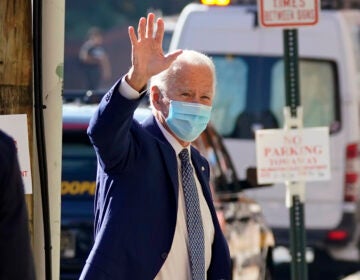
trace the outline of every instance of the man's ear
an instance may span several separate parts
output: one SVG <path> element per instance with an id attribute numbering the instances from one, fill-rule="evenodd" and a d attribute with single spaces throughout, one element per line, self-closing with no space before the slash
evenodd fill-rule
<path id="1" fill-rule="evenodd" d="M 155 85 L 150 88 L 150 96 L 151 102 L 154 108 L 158 110 L 160 110 L 161 97 L 162 97 L 160 90 L 156 85 Z"/>

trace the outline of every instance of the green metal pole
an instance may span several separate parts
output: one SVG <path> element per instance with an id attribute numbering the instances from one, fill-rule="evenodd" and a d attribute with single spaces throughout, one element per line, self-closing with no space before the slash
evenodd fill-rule
<path id="1" fill-rule="evenodd" d="M 291 195 L 290 216 L 290 249 L 292 258 L 291 267 L 291 276 L 292 280 L 307 280 L 307 266 L 305 252 L 306 239 L 304 223 L 304 204 L 299 195 L 294 192 Z M 291 118 L 297 118 L 297 110 L 300 105 L 299 82 L 298 44 L 297 30 L 294 29 L 283 30 L 284 48 L 285 87 L 286 89 L 286 106 L 289 106 Z M 289 182 L 288 187 L 291 193 L 291 182 Z M 289 127 L 293 129 L 298 127 Z"/>
<path id="2" fill-rule="evenodd" d="M 285 75 L 286 97 L 286 105 L 290 107 L 291 116 L 296 118 L 297 114 L 297 108 L 300 104 L 299 85 L 299 75 L 298 52 L 298 38 L 296 29 L 287 29 L 283 31 L 284 39 L 284 57 Z"/>
<path id="3" fill-rule="evenodd" d="M 292 198 L 292 207 L 290 207 L 290 219 L 291 223 L 290 236 L 292 261 L 291 266 L 291 274 L 293 280 L 303 280 L 307 279 L 307 267 L 305 251 L 306 238 L 305 234 L 304 223 L 304 203 L 301 202 L 299 196 L 295 195 Z"/>

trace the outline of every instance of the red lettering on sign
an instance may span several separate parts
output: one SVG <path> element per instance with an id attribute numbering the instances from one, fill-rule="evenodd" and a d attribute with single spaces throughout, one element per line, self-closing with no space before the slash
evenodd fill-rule
<path id="1" fill-rule="evenodd" d="M 294 20 L 295 16 L 292 10 L 285 10 L 283 11 L 265 11 L 264 13 L 264 17 L 266 21 L 285 21 Z"/>
<path id="2" fill-rule="evenodd" d="M 284 140 L 285 145 L 286 144 L 291 144 L 298 145 L 302 143 L 302 138 L 298 135 L 293 136 L 287 135 L 285 135 L 283 140 Z"/>
<path id="3" fill-rule="evenodd" d="M 315 14 L 313 10 L 300 10 L 297 12 L 297 16 L 298 20 L 314 20 L 315 18 Z"/>
<path id="4" fill-rule="evenodd" d="M 305 0 L 273 0 L 273 6 L 276 8 L 301 8 L 305 6 Z"/>
<path id="5" fill-rule="evenodd" d="M 269 147 L 265 147 L 264 150 L 264 157 L 274 157 L 303 156 L 315 155 L 319 155 L 323 154 L 323 151 L 321 146 L 317 145 L 312 146 L 310 145 L 307 145 L 303 146 L 293 146 Z"/>

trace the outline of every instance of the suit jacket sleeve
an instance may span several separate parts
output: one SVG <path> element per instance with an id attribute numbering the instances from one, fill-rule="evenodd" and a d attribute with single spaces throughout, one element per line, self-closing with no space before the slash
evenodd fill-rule
<path id="1" fill-rule="evenodd" d="M 134 124 L 133 118 L 133 114 L 140 102 L 141 98 L 133 100 L 127 99 L 120 94 L 118 90 L 120 83 L 119 81 L 103 98 L 100 103 L 98 108 L 92 118 L 91 118 L 87 132 L 98 156 L 98 159 L 101 166 L 106 172 L 117 171 L 124 167 L 128 162 L 127 154 L 129 153 L 136 154 L 138 143 L 131 138 L 131 128 Z"/>
<path id="2" fill-rule="evenodd" d="M 26 207 L 23 183 L 21 178 L 16 149 L 13 139 L 0 131 L 0 261 L 0 279 L 35 279 L 33 257 L 30 242 L 27 211 Z"/>

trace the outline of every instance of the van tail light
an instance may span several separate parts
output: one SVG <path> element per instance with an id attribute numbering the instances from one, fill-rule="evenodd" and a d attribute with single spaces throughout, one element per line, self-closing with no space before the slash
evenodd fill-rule
<path id="1" fill-rule="evenodd" d="M 355 232 L 356 224 L 355 218 L 353 213 L 343 213 L 343 215 L 341 221 L 337 227 L 327 232 L 326 237 L 326 241 L 330 246 L 330 244 L 335 245 L 343 245 L 347 244 L 351 239 L 352 241 Z"/>
<path id="2" fill-rule="evenodd" d="M 346 167 L 345 174 L 344 197 L 344 201 L 347 202 L 354 202 L 357 200 L 360 181 L 359 175 L 360 169 L 358 153 L 358 144 L 356 143 L 352 143 L 348 145 L 347 144 L 346 153 Z"/>
<path id="3" fill-rule="evenodd" d="M 327 239 L 328 241 L 339 242 L 346 240 L 348 237 L 348 232 L 344 230 L 331 230 L 333 231 L 329 231 L 327 235 Z"/>
<path id="4" fill-rule="evenodd" d="M 346 148 L 345 176 L 344 181 L 344 194 L 343 215 L 339 225 L 335 228 L 327 232 L 326 236 L 326 240 L 329 244 L 340 245 L 344 245 L 348 243 L 353 237 L 355 230 L 356 220 L 355 216 L 357 199 L 358 199 L 358 193 L 360 185 L 360 163 L 359 158 L 358 143 L 349 143 Z"/>

